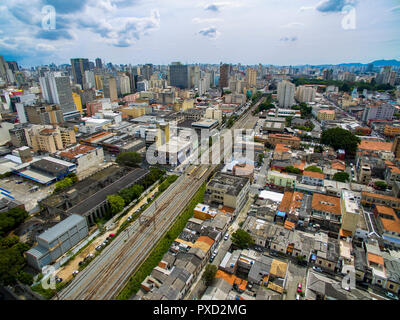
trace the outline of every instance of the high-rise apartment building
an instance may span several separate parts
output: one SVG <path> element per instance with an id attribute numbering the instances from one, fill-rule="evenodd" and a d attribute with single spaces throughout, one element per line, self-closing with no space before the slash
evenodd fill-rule
<path id="1" fill-rule="evenodd" d="M 366 122 L 373 120 L 387 120 L 391 121 L 393 118 L 395 111 L 395 107 L 388 103 L 381 103 L 383 104 L 371 105 L 367 106 L 364 110 L 364 112 L 362 118 L 363 121 Z"/>
<path id="2" fill-rule="evenodd" d="M 63 113 L 59 105 L 44 105 L 42 106 L 25 106 L 25 110 L 29 123 L 34 124 L 48 125 L 55 124 L 60 124 L 64 122 Z"/>
<path id="3" fill-rule="evenodd" d="M 169 67 L 169 77 L 170 85 L 182 89 L 188 89 L 190 86 L 190 80 L 189 69 L 187 65 L 184 65 L 179 62 L 173 62 Z"/>
<path id="4" fill-rule="evenodd" d="M 103 90 L 104 98 L 110 98 L 112 102 L 118 99 L 117 89 L 117 85 L 116 80 L 114 77 L 108 77 L 110 76 L 103 78 Z"/>
<path id="5" fill-rule="evenodd" d="M 102 60 L 100 58 L 96 58 L 95 60 L 96 68 L 101 69 L 102 69 Z"/>
<path id="6" fill-rule="evenodd" d="M 289 108 L 295 104 L 294 102 L 294 98 L 295 86 L 294 84 L 288 81 L 284 80 L 278 84 L 278 98 L 279 106 L 282 108 Z"/>
<path id="7" fill-rule="evenodd" d="M 85 71 L 90 70 L 89 61 L 88 59 L 78 58 L 74 59 L 71 59 L 72 72 L 73 74 L 74 82 L 81 85 L 82 88 L 84 88 L 84 83 Z"/>
<path id="8" fill-rule="evenodd" d="M 247 85 L 250 87 L 255 87 L 257 82 L 257 70 L 256 70 L 252 68 L 248 68 L 247 70 L 246 77 L 247 81 Z"/>
<path id="9" fill-rule="evenodd" d="M 7 84 L 8 80 L 8 77 L 7 70 L 9 70 L 8 64 L 7 63 L 4 59 L 3 56 L 0 56 L 0 76 Z"/>
<path id="10" fill-rule="evenodd" d="M 224 88 L 228 87 L 229 83 L 230 69 L 230 65 L 226 64 L 222 64 L 220 67 L 220 73 L 219 86 L 220 88 Z"/>
<path id="11" fill-rule="evenodd" d="M 73 100 L 69 77 L 64 76 L 60 73 L 49 73 L 44 77 L 40 77 L 40 84 L 42 92 L 42 95 L 46 102 L 50 104 L 56 104 L 60 105 L 62 112 L 63 110 L 64 115 L 73 113 L 77 111 Z"/>
<path id="12" fill-rule="evenodd" d="M 143 75 L 144 79 L 149 81 L 151 78 L 152 73 L 153 75 L 153 65 L 151 64 L 147 64 L 143 66 L 142 69 L 141 75 Z"/>
<path id="13" fill-rule="evenodd" d="M 121 75 L 117 78 L 119 78 L 119 87 L 121 95 L 127 94 L 131 93 L 130 83 L 130 79 L 127 75 L 123 74 L 125 75 Z"/>
<path id="14" fill-rule="evenodd" d="M 296 90 L 296 97 L 297 101 L 306 103 L 309 102 L 313 102 L 315 99 L 316 94 L 316 90 L 312 87 L 308 86 L 299 86 Z"/>
<path id="15" fill-rule="evenodd" d="M 95 88 L 96 85 L 95 80 L 95 76 L 93 71 L 86 70 L 84 80 L 85 78 L 83 89 L 90 89 Z"/>

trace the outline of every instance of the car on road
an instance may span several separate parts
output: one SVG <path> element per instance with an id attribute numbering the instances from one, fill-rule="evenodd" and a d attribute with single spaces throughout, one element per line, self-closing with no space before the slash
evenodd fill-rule
<path id="1" fill-rule="evenodd" d="M 313 266 L 313 270 L 319 272 L 323 272 L 321 268 L 319 267 L 317 267 Z"/>
<path id="2" fill-rule="evenodd" d="M 76 270 L 71 274 L 74 276 L 76 276 L 79 272 L 80 271 Z"/>
<path id="3" fill-rule="evenodd" d="M 226 234 L 224 238 L 225 241 L 229 239 L 229 234 Z"/>
<path id="4" fill-rule="evenodd" d="M 279 257 L 278 254 L 274 252 L 270 252 L 269 255 L 275 257 Z"/>
<path id="5" fill-rule="evenodd" d="M 298 294 L 296 294 L 296 300 L 300 300 L 300 295 Z"/>
<path id="6" fill-rule="evenodd" d="M 297 287 L 297 291 L 298 293 L 302 292 L 302 284 L 300 283 L 298 283 Z"/>
<path id="7" fill-rule="evenodd" d="M 109 234 L 110 239 L 111 238 L 115 237 L 115 234 L 111 233 L 112 234 Z"/>
<path id="8" fill-rule="evenodd" d="M 396 300 L 400 300 L 399 299 L 397 296 L 390 292 L 387 292 L 385 293 L 388 298 Z"/>
<path id="9" fill-rule="evenodd" d="M 213 255 L 215 255 L 215 257 L 218 253 L 218 249 L 217 249 L 213 251 Z"/>
<path id="10" fill-rule="evenodd" d="M 56 279 L 56 283 L 59 283 L 63 281 L 63 279 L 58 277 Z"/>
<path id="11" fill-rule="evenodd" d="M 17 179 L 16 184 L 22 184 L 24 182 L 22 180 L 18 180 Z"/>
<path id="12" fill-rule="evenodd" d="M 100 245 L 95 248 L 98 252 L 99 251 L 102 249 L 102 246 Z"/>

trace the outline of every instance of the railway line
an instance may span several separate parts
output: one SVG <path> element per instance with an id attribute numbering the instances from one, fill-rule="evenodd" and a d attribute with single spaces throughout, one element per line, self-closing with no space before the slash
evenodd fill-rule
<path id="1" fill-rule="evenodd" d="M 128 281 L 130 277 L 140 266 L 145 260 L 155 245 L 173 224 L 207 178 L 218 165 L 190 165 L 182 175 L 142 213 L 139 219 L 134 222 L 105 248 L 102 253 L 81 272 L 73 280 L 62 292 L 58 294 L 58 298 L 64 300 L 109 300 L 115 298 Z M 247 111 L 234 125 L 232 129 L 242 128 L 249 119 L 251 113 L 263 99 L 261 99 L 257 105 Z"/>

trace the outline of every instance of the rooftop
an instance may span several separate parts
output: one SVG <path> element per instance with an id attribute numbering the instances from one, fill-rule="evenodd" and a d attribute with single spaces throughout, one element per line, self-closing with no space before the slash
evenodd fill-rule
<path id="1" fill-rule="evenodd" d="M 341 213 L 340 198 L 331 196 L 329 196 L 317 193 L 313 193 L 312 204 L 312 209 L 315 210 L 332 213 L 337 215 L 341 215 Z"/>
<path id="2" fill-rule="evenodd" d="M 310 171 L 304 171 L 303 174 L 303 176 L 319 179 L 324 179 L 325 177 L 325 175 L 323 173 Z"/>
<path id="3" fill-rule="evenodd" d="M 391 142 L 371 141 L 367 140 L 362 140 L 358 147 L 358 148 L 362 150 L 375 151 L 391 151 L 392 149 L 393 143 Z"/>
<path id="4" fill-rule="evenodd" d="M 74 214 L 72 214 L 72 215 L 54 226 L 40 235 L 39 238 L 49 243 L 56 239 L 62 235 L 67 231 L 83 221 L 86 223 L 86 219 L 78 215 Z"/>

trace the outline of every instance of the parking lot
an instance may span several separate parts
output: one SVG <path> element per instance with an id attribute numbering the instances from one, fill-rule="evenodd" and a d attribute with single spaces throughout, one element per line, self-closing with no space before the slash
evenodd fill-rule
<path id="1" fill-rule="evenodd" d="M 0 187 L 8 191 L 11 196 L 25 205 L 25 209 L 30 213 L 34 213 L 39 211 L 38 201 L 43 199 L 50 195 L 53 191 L 55 187 L 54 185 L 48 186 L 43 186 L 34 182 L 15 175 L 0 180 Z M 30 192 L 30 189 L 34 187 L 38 185 L 38 190 Z"/>

